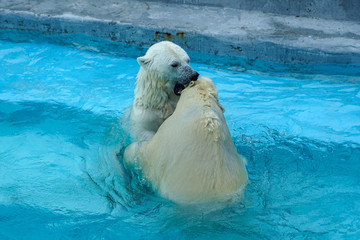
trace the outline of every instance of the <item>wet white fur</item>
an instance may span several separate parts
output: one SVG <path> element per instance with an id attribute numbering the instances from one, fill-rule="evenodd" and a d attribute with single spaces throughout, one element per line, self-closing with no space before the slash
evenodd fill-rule
<path id="1" fill-rule="evenodd" d="M 246 160 L 238 154 L 232 139 L 223 114 L 223 109 L 218 100 L 217 90 L 210 79 L 202 77 L 183 91 L 174 113 L 164 122 L 151 140 L 140 143 L 133 143 L 125 150 L 125 163 L 128 168 L 136 167 L 141 169 L 143 174 L 161 196 L 179 203 L 191 203 L 226 197 L 243 188 L 247 181 Z"/>
<path id="2" fill-rule="evenodd" d="M 185 51 L 177 45 L 168 41 L 164 41 L 153 45 L 147 51 L 146 55 L 137 59 L 140 67 L 137 77 L 137 82 L 134 100 L 130 115 L 130 128 L 132 139 L 138 141 L 148 140 L 153 136 L 165 119 L 167 119 L 173 112 L 180 97 L 172 93 L 176 82 L 183 77 L 189 77 L 184 75 L 183 67 L 188 66 L 189 58 Z M 170 65 L 174 62 L 179 63 L 179 68 L 175 69 Z"/>

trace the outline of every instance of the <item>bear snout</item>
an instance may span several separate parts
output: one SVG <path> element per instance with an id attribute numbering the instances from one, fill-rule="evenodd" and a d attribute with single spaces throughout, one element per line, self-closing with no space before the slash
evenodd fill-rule
<path id="1" fill-rule="evenodd" d="M 197 73 L 196 71 L 191 77 L 190 79 L 193 81 L 196 81 L 198 79 L 199 75 L 198 71 Z"/>

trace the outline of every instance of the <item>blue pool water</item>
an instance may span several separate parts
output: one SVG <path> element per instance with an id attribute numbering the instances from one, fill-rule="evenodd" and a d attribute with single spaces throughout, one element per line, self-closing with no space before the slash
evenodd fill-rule
<path id="1" fill-rule="evenodd" d="M 212 78 L 219 91 L 220 101 L 226 110 L 225 116 L 238 151 L 248 159 L 249 184 L 246 189 L 244 200 L 227 205 L 212 204 L 197 206 L 180 206 L 157 197 L 143 183 L 131 180 L 123 169 L 117 153 L 124 142 L 121 126 L 121 114 L 132 102 L 138 65 L 135 59 L 79 50 L 59 45 L 26 42 L 18 43 L 2 40 L 0 44 L 0 239 L 360 239 L 360 77 L 317 75 L 284 74 L 280 77 L 260 73 L 238 72 L 224 70 L 201 64 L 191 64 L 201 75 Z"/>

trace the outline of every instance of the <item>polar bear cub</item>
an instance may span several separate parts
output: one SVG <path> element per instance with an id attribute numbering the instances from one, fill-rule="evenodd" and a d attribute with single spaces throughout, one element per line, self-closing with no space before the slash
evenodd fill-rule
<path id="1" fill-rule="evenodd" d="M 136 142 L 132 144 L 125 150 L 124 161 L 127 168 L 140 168 L 144 177 L 151 183 L 153 187 L 161 196 L 179 203 L 194 203 L 231 196 L 235 192 L 241 191 L 247 182 L 246 159 L 238 154 L 232 139 L 223 114 L 224 110 L 220 104 L 218 98 L 217 90 L 210 79 L 201 76 L 198 81 L 192 82 L 182 93 L 179 101 L 173 114 L 164 122 L 151 140 L 140 143 Z"/>
<path id="2" fill-rule="evenodd" d="M 190 67 L 189 63 L 190 59 L 186 52 L 180 46 L 168 41 L 164 41 L 155 44 L 150 47 L 144 56 L 137 58 L 140 68 L 137 77 L 137 82 L 134 99 L 130 115 L 130 127 L 132 139 L 136 141 L 141 141 L 150 139 L 155 133 L 164 120 L 168 118 L 173 112 L 179 99 L 180 92 L 192 81 L 196 80 L 199 74 Z"/>

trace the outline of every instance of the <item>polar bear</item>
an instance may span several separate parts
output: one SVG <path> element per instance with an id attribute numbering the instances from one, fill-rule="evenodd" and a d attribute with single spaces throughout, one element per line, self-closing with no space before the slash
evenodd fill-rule
<path id="1" fill-rule="evenodd" d="M 151 184 L 155 191 L 167 199 L 180 203 L 197 203 L 214 199 L 231 197 L 236 193 L 241 193 L 248 179 L 246 168 L 246 159 L 238 154 L 232 139 L 223 114 L 224 110 L 219 102 L 217 90 L 210 79 L 202 77 L 195 82 L 191 82 L 189 86 L 182 91 L 180 99 L 173 114 L 162 124 L 151 140 L 142 142 L 133 142 L 124 152 L 124 163 L 127 169 L 140 169 L 142 174 Z"/>
<path id="2" fill-rule="evenodd" d="M 189 66 L 189 57 L 185 51 L 179 46 L 169 41 L 162 41 L 151 46 L 144 56 L 137 58 L 140 68 L 137 77 L 136 88 L 134 94 L 134 99 L 130 115 L 130 134 L 133 140 L 138 141 L 148 140 L 153 136 L 165 119 L 167 119 L 173 112 L 179 99 L 180 92 L 192 81 L 196 80 L 200 75 Z"/>

